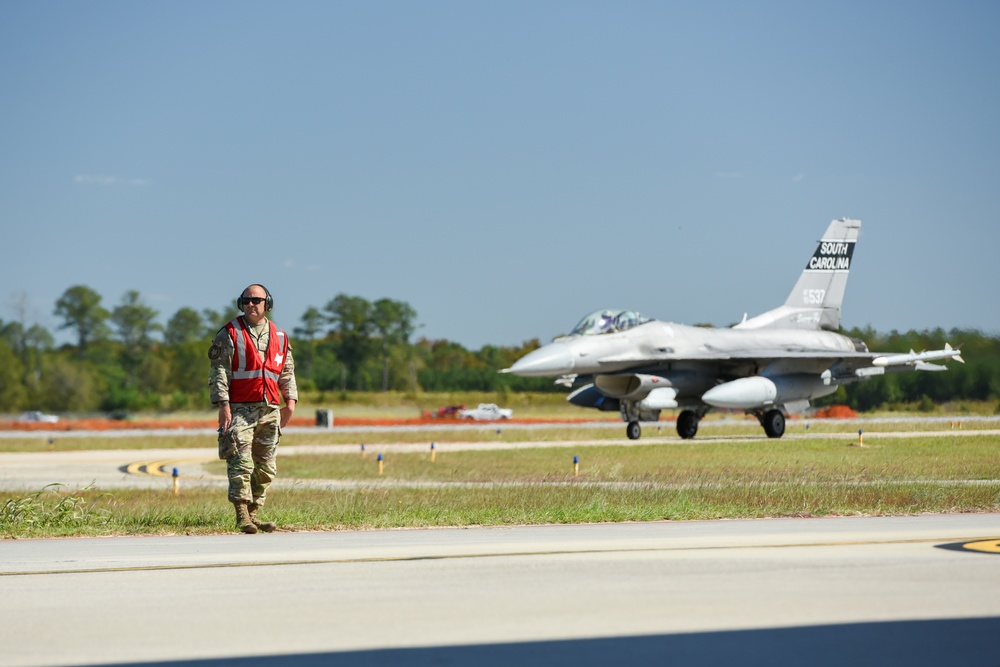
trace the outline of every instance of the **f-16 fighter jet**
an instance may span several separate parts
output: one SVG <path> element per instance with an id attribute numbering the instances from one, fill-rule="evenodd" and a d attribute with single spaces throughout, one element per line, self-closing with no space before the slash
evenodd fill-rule
<path id="1" fill-rule="evenodd" d="M 740 409 L 757 417 L 768 437 L 779 438 L 784 434 L 786 415 L 805 411 L 810 401 L 833 393 L 839 385 L 865 380 L 888 372 L 947 369 L 929 361 L 953 359 L 964 363 L 959 351 L 946 344 L 943 350 L 903 353 L 871 353 L 863 341 L 840 334 L 841 308 L 861 221 L 842 219 L 832 221 L 784 305 L 725 329 L 695 327 L 644 318 L 634 311 L 612 310 L 596 311 L 580 321 L 571 333 L 524 356 L 503 372 L 528 377 L 558 377 L 556 382 L 577 388 L 566 399 L 577 406 L 620 412 L 629 439 L 641 437 L 640 421 L 656 421 L 662 409 L 681 409 L 675 424 L 679 435 L 686 439 L 695 437 L 700 421 L 711 408 Z"/>

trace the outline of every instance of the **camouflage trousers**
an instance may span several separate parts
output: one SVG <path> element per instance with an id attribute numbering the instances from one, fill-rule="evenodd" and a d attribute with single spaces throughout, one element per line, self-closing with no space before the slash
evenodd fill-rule
<path id="1" fill-rule="evenodd" d="M 259 404 L 232 404 L 232 423 L 228 432 L 219 435 L 219 456 L 226 460 L 229 485 L 228 498 L 230 502 L 242 500 L 261 505 L 265 503 L 267 490 L 277 473 L 276 456 L 280 433 L 280 408 Z"/>

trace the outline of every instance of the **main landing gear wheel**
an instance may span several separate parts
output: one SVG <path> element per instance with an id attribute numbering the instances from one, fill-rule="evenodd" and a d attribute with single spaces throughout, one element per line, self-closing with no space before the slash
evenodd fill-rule
<path id="1" fill-rule="evenodd" d="M 676 428 L 678 435 L 683 439 L 691 439 L 696 435 L 699 424 L 699 417 L 693 410 L 683 410 L 677 418 Z"/>
<path id="2" fill-rule="evenodd" d="M 773 409 L 763 414 L 760 420 L 765 432 L 769 438 L 780 438 L 784 434 L 785 428 L 785 415 L 779 410 Z"/>
<path id="3" fill-rule="evenodd" d="M 631 440 L 638 440 L 641 435 L 641 429 L 640 425 L 638 421 L 631 421 L 627 424 L 626 431 L 627 437 Z"/>

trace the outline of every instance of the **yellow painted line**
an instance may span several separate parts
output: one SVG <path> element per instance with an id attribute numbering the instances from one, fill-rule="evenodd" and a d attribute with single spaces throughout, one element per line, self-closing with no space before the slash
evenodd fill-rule
<path id="1" fill-rule="evenodd" d="M 136 462 L 128 465 L 126 469 L 127 473 L 135 475 L 144 474 L 143 468 L 147 465 L 143 462 Z"/>
<path id="2" fill-rule="evenodd" d="M 966 550 L 988 553 L 1000 553 L 1000 539 L 992 539 L 986 540 L 962 543 L 962 548 Z"/>
<path id="3" fill-rule="evenodd" d="M 893 540 L 861 540 L 808 543 L 731 545 L 715 546 L 654 547 L 591 549 L 562 549 L 543 551 L 522 551 L 385 557 L 323 558 L 314 559 L 186 564 L 87 568 L 56 570 L 18 571 L 0 571 L 0 577 L 11 576 L 129 572 L 282 566 L 348 564 L 383 563 L 491 558 L 573 555 L 624 553 L 654 553 L 784 548 L 888 545 L 897 544 L 939 544 L 943 538 L 920 538 Z M 950 542 L 964 542 L 960 538 Z"/>
<path id="4" fill-rule="evenodd" d="M 168 472 L 163 468 L 170 468 L 177 464 L 192 463 L 203 463 L 212 461 L 215 459 L 203 458 L 188 458 L 184 459 L 177 459 L 147 462 L 136 462 L 129 464 L 126 468 L 127 474 L 163 477 L 172 477 L 172 471 Z"/>

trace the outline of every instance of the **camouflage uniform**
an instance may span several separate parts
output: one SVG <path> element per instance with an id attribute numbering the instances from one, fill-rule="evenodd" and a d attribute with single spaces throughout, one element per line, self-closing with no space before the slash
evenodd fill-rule
<path id="1" fill-rule="evenodd" d="M 219 434 L 219 457 L 227 462 L 230 501 L 244 501 L 261 506 L 265 503 L 267 490 L 276 475 L 276 456 L 280 433 L 280 405 L 264 402 L 251 403 L 229 403 L 233 421 L 228 432 Z M 224 327 L 216 336 L 209 353 L 211 364 L 209 383 L 212 404 L 217 407 L 223 402 L 228 401 L 234 351 L 232 340 Z M 281 393 L 285 400 L 298 400 L 291 347 L 290 345 L 278 382 Z M 266 318 L 255 326 L 247 325 L 258 349 L 263 354 L 267 349 L 269 334 L 268 322 Z"/>

